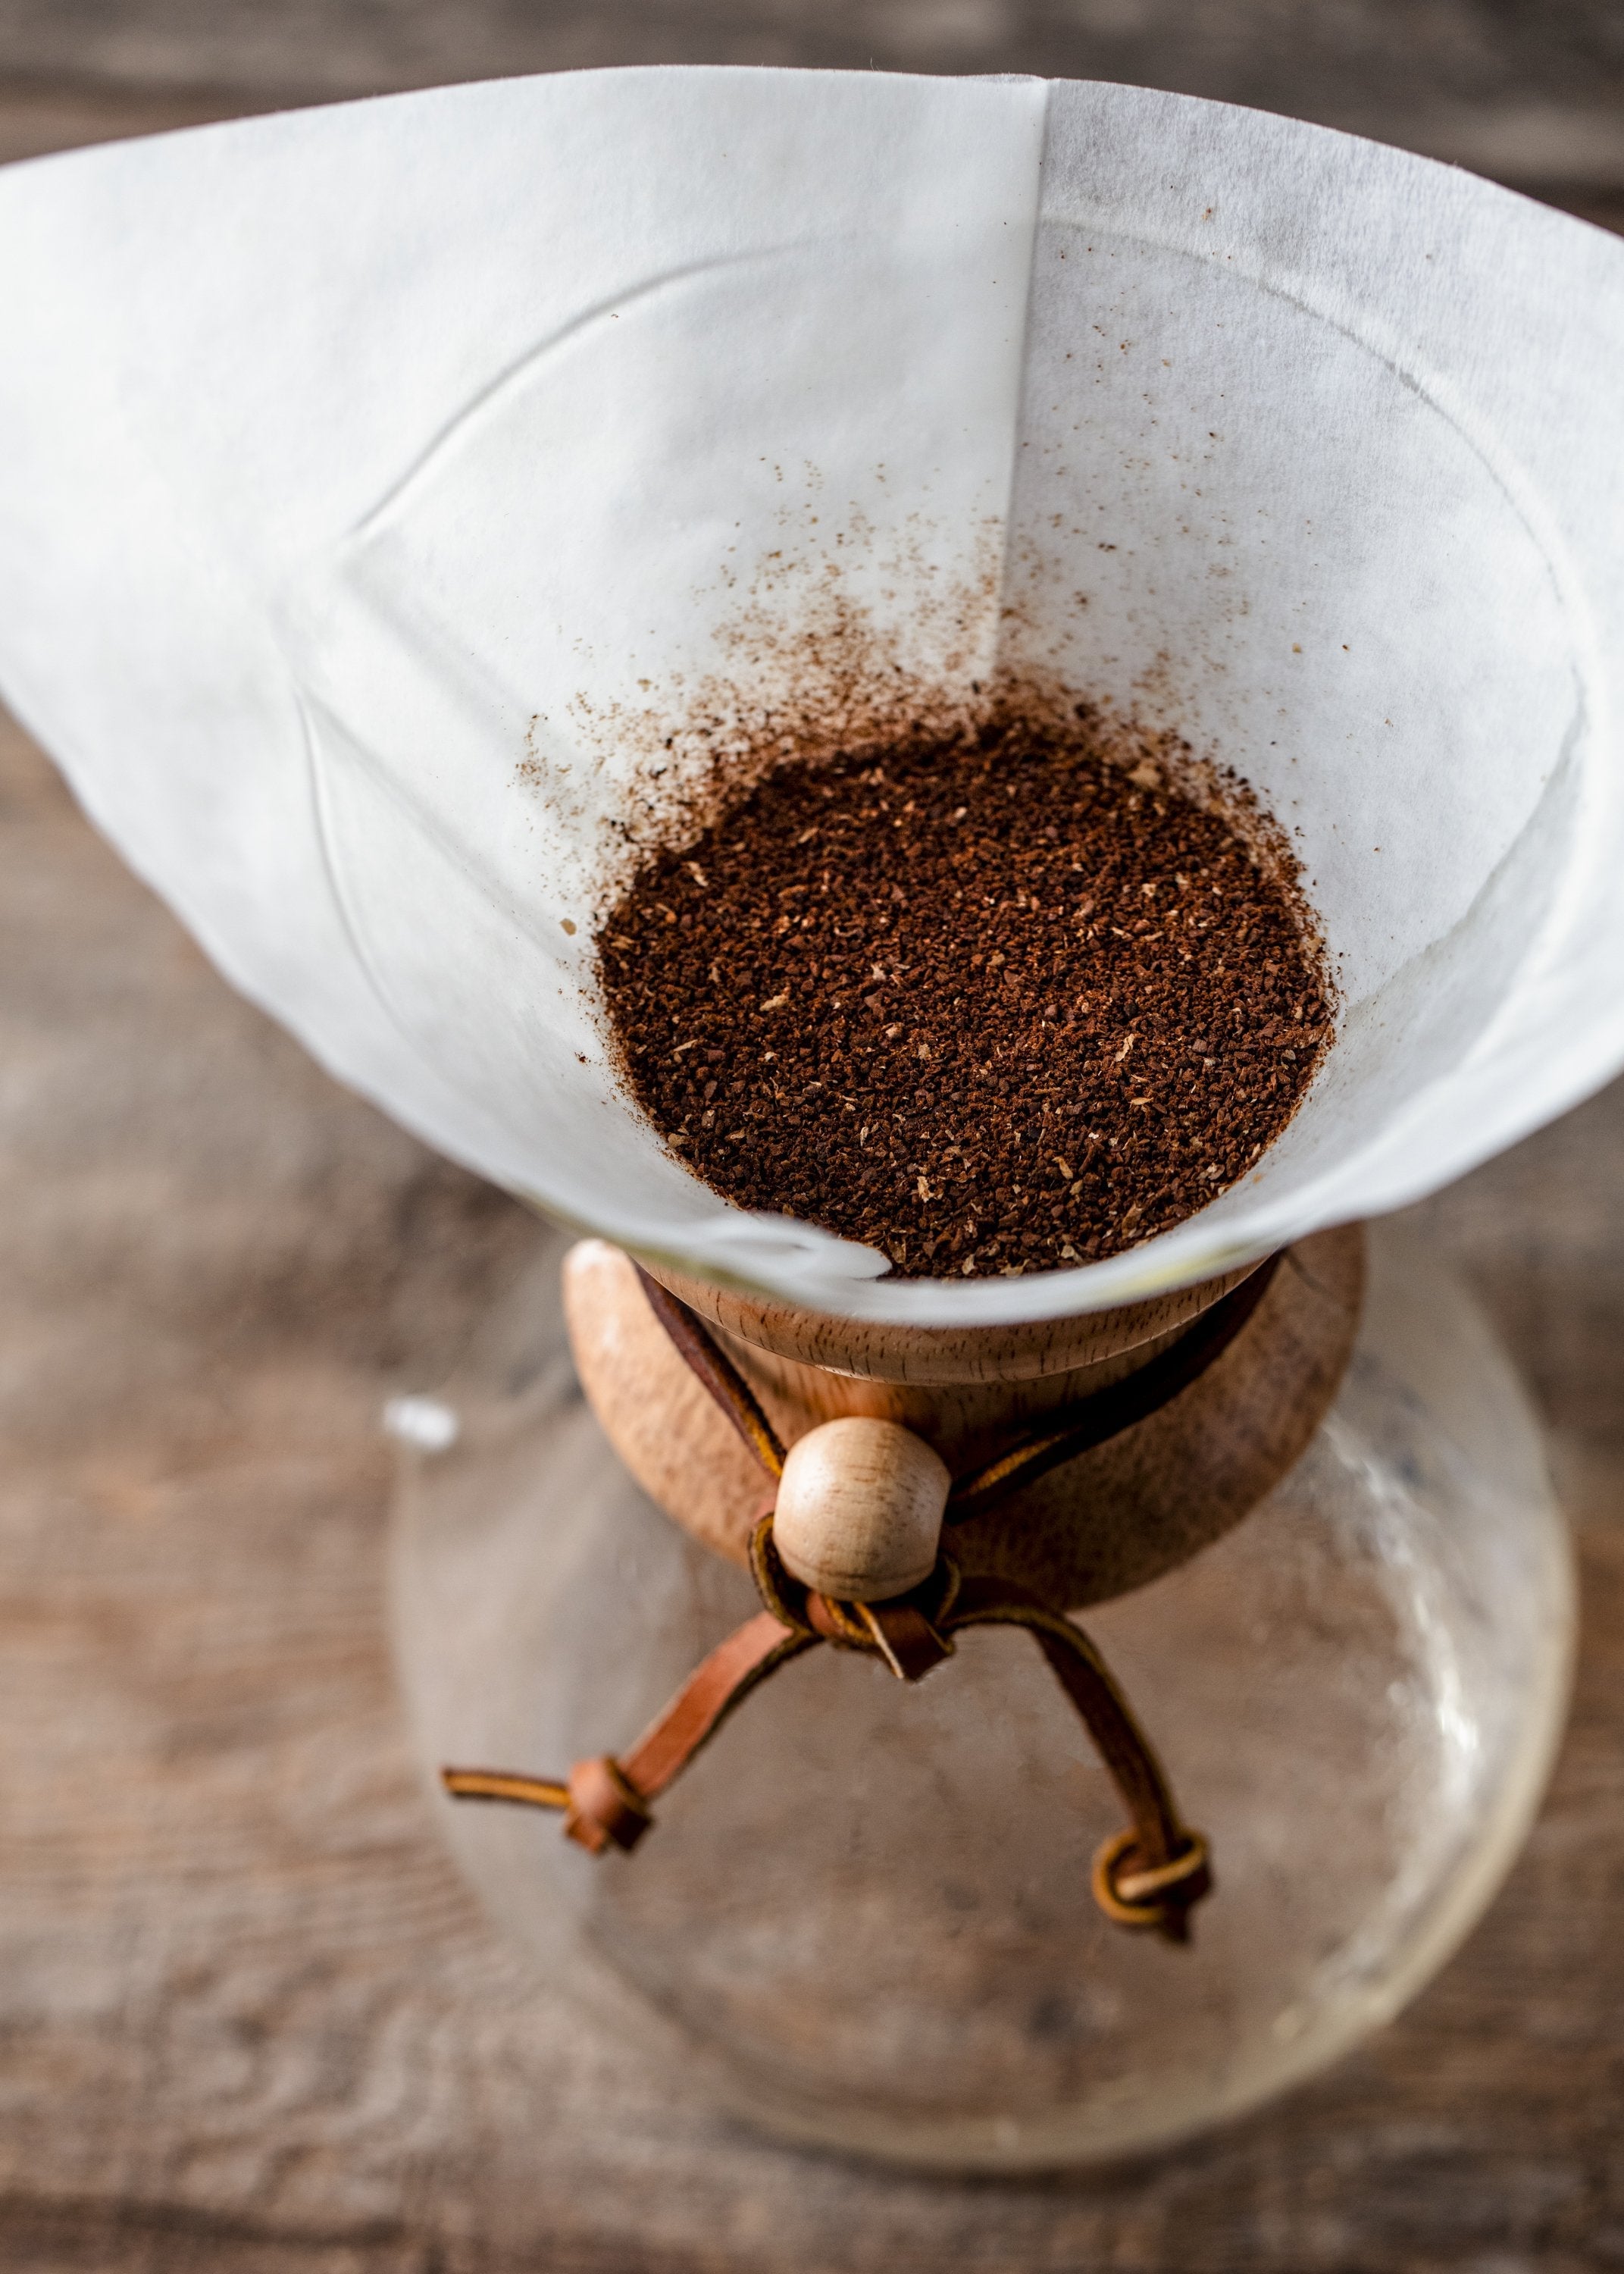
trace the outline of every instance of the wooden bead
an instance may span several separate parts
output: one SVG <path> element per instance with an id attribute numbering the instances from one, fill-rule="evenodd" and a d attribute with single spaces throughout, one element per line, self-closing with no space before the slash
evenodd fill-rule
<path id="1" fill-rule="evenodd" d="M 1064 1465 L 955 1532 L 951 1552 L 966 1575 L 1013 1578 L 1047 1600 L 1076 1610 L 1125 1594 L 1176 1568 L 1237 1525 L 1302 1455 L 1343 1378 L 1363 1304 L 1364 1232 L 1357 1224 L 1316 1234 L 1296 1245 L 1242 1337 L 1203 1378 L 1148 1420 Z M 1095 1394 L 1154 1355 L 1187 1317 L 1160 1314 L 1147 1342 L 1147 1306 L 1090 1314 L 1090 1363 L 1057 1373 L 1053 1321 L 997 1331 L 1014 1338 L 1003 1357 L 978 1346 L 974 1369 L 919 1348 L 936 1329 L 885 1327 L 765 1305 L 683 1281 L 684 1299 L 713 1322 L 724 1299 L 731 1308 L 715 1329 L 786 1443 L 847 1414 L 893 1421 L 925 1436 L 955 1471 L 976 1467 L 1056 1407 Z M 763 1471 L 657 1322 L 628 1254 L 596 1239 L 573 1247 L 565 1266 L 565 1297 L 575 1365 L 591 1409 L 643 1490 L 691 1534 L 742 1569 L 763 1501 Z M 1236 1283 L 1232 1275 L 1177 1295 L 1199 1311 Z M 825 1365 L 781 1354 L 789 1344 L 821 1350 Z"/>
<path id="2" fill-rule="evenodd" d="M 951 1477 L 937 1454 L 913 1431 L 888 1420 L 855 1416 L 828 1421 L 800 1438 L 789 1449 L 778 1490 L 773 1525 L 773 1541 L 786 1570 L 808 1588 L 838 1600 L 882 1602 L 922 1583 L 934 1568 Z"/>

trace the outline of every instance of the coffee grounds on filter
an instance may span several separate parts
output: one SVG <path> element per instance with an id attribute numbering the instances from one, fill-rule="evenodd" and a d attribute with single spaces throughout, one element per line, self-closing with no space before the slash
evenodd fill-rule
<path id="1" fill-rule="evenodd" d="M 1290 886 L 1263 873 L 1228 822 L 1177 794 L 1149 760 L 1126 771 L 1100 749 L 991 732 L 975 744 L 937 744 L 776 771 L 689 845 L 650 860 L 596 938 L 610 1019 L 629 1088 L 660 1133 L 698 1177 L 740 1207 L 786 1213 L 880 1248 L 906 1277 L 1016 1274 L 1104 1258 L 1186 1219 L 1246 1172 L 1291 1118 L 1331 1031 L 1318 953 Z"/>

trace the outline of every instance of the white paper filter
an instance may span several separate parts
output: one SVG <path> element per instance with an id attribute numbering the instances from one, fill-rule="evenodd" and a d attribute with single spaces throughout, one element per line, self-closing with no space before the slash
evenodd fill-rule
<path id="1" fill-rule="evenodd" d="M 1576 1100 L 1624 1063 L 1624 828 L 1615 689 L 1624 643 L 1624 245 L 1453 169 L 1276 117 L 1115 86 L 719 70 L 651 70 L 507 81 L 214 128 L 10 168 L 0 182 L 0 682 L 102 825 L 243 990 L 294 1029 L 328 1067 L 439 1147 L 575 1224 L 693 1269 L 838 1312 L 925 1323 L 1037 1318 L 1118 1302 L 1424 1193 Z M 1017 1279 L 886 1284 L 874 1252 L 723 1206 L 671 1157 L 616 1087 L 605 1051 L 590 939 L 623 832 L 703 757 L 802 699 L 837 704 L 848 657 L 968 705 L 998 671 L 1041 670 L 1235 768 L 1296 838 L 1343 997 L 1335 1049 L 1297 1119 L 1253 1173 L 1185 1226 L 1104 1264 Z"/>

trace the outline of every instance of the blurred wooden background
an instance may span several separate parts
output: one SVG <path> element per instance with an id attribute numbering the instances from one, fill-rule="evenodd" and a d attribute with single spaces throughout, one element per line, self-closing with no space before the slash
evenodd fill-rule
<path id="1" fill-rule="evenodd" d="M 39 754 L 0 720 L 0 2263 L 13 2274 L 1177 2274 L 1576 2271 L 1624 2263 L 1624 1088 L 1613 1090 L 1418 1213 L 1484 1291 L 1538 1392 L 1584 1555 L 1585 1638 L 1575 1721 L 1549 1803 L 1523 1863 L 1468 1947 L 1398 2025 L 1285 2105 L 1173 2157 L 1116 2173 L 1009 2185 L 922 2183 L 764 2147 L 689 2105 L 682 2082 L 597 2039 L 568 2001 L 519 1982 L 437 1847 L 393 1700 L 380 1608 L 387 1458 L 375 1424 L 391 1389 L 431 1386 L 536 1238 L 523 1215 L 340 1092 L 218 981 L 184 937 L 89 832 Z M 634 61 L 724 61 L 1106 76 L 1274 107 L 1451 158 L 1598 221 L 1624 226 L 1624 4 L 1609 0 L 0 0 L 0 158 L 252 110 L 490 74 Z"/>
<path id="2" fill-rule="evenodd" d="M 1138 83 L 1267 108 L 1413 147 L 1601 218 L 1624 214 L 1624 9 L 1618 0 L 0 0 L 0 137 L 4 156 L 245 111 L 489 76 L 624 64 L 722 63 L 957 72 L 1026 72 Z"/>

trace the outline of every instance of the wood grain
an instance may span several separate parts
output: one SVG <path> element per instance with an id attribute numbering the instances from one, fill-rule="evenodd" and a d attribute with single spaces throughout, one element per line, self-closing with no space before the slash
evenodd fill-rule
<path id="1" fill-rule="evenodd" d="M 387 1465 L 375 1417 L 389 1389 L 433 1384 L 476 1318 L 545 1236 L 515 1209 L 428 1156 L 334 1086 L 215 978 L 178 930 L 98 843 L 20 735 L 0 741 L 0 2253 L 7 2274 L 1570 2274 L 1624 2262 L 1624 1088 L 1616 1088 L 1417 1213 L 1483 1291 L 1544 1404 L 1583 1553 L 1585 1628 L 1574 1721 L 1547 1808 L 1509 1886 L 1460 1957 L 1399 2024 L 1283 2107 L 1172 2158 L 1101 2177 L 1009 2186 L 925 2184 L 766 2148 L 695 2107 L 682 2077 L 605 2040 L 565 1992 L 522 1981 L 436 1847 L 397 1713 L 381 1627 Z M 479 7 L 460 49 L 447 11 L 3 4 L 0 67 L 35 76 L 0 89 L 0 155 L 418 76 L 613 58 L 611 39 L 669 41 L 693 59 L 812 60 L 838 33 L 854 59 L 883 15 L 880 63 L 1110 69 L 1119 52 L 1089 21 L 1161 26 L 1192 72 L 1217 55 L 1242 99 L 1294 101 L 1280 11 L 1003 9 L 846 10 L 813 40 L 790 8 L 714 14 L 708 31 L 622 6 L 600 38 L 586 14 Z M 1312 56 L 1365 39 L 1350 96 L 1416 83 L 1425 43 L 1453 41 L 1451 97 L 1478 118 L 1544 117 L 1549 180 L 1604 220 L 1624 213 L 1617 180 L 1573 174 L 1560 105 L 1608 106 L 1618 81 L 1575 34 L 1583 10 L 1326 11 Z M 1535 68 L 1541 20 L 1557 62 Z"/>
<path id="2" fill-rule="evenodd" d="M 170 921 L 97 843 L 19 735 L 0 778 L 0 2255 L 14 2274 L 478 2274 L 535 2267 L 680 2274 L 1049 2270 L 1579 2270 L 1624 2257 L 1624 1090 L 1617 1088 L 1422 1212 L 1483 1286 L 1552 1415 L 1585 1555 L 1587 1623 L 1575 1718 L 1549 1807 L 1507 1890 L 1461 1957 L 1402 2021 L 1326 2080 L 1255 2121 L 1162 2163 L 1094 2179 L 1004 2187 L 931 2185 L 787 2154 L 730 2130 L 693 2104 L 681 2078 L 602 2039 L 565 1992 L 522 1980 L 438 1850 L 398 1720 L 382 1632 L 386 1465 L 375 1417 L 388 1389 L 433 1383 L 477 1311 L 545 1237 L 517 1211 L 437 1163 L 333 1086 L 215 980 Z"/>
<path id="3" fill-rule="evenodd" d="M 1609 0 L 550 0 L 545 7 L 494 0 L 0 0 L 0 75 L 11 75 L 19 105 L 99 102 L 104 109 L 184 102 L 219 114 L 532 72 L 673 63 L 968 72 L 1015 72 L 1124 81 L 1271 109 L 1403 145 L 1528 188 L 1582 200 L 1616 195 L 1624 178 L 1624 56 Z M 147 129 L 102 118 L 60 125 L 59 142 Z"/>
<path id="4" fill-rule="evenodd" d="M 1043 1383 L 1087 1367 L 1097 1388 L 1132 1368 L 1250 1275 L 1250 1263 L 1199 1284 L 1169 1291 L 1103 1312 L 1003 1326 L 906 1327 L 838 1317 L 784 1302 L 769 1300 L 692 1278 L 655 1261 L 648 1267 L 663 1285 L 720 1332 L 736 1363 L 750 1365 L 756 1355 L 781 1363 L 763 1368 L 767 1377 L 791 1383 L 800 1367 L 886 1385 L 912 1385 L 928 1391 L 940 1385 L 990 1384 L 997 1411 L 1011 1382 Z"/>
<path id="5" fill-rule="evenodd" d="M 952 1480 L 945 1465 L 922 1439 L 893 1421 L 853 1414 L 821 1425 L 791 1445 L 778 1493 L 773 1536 L 784 1569 L 801 1584 L 838 1600 L 882 1602 L 923 1584 L 936 1566 L 946 1501 Z"/>
<path id="6" fill-rule="evenodd" d="M 1139 1426 L 1076 1457 L 952 1531 L 952 1554 L 964 1572 L 1006 1577 L 1076 1610 L 1169 1571 L 1237 1523 L 1298 1458 L 1339 1384 L 1357 1329 L 1364 1283 L 1364 1238 L 1359 1227 L 1339 1227 L 1297 1244 L 1271 1276 L 1254 1317 L 1200 1377 Z M 980 1350 L 971 1380 L 910 1379 L 920 1329 L 841 1321 L 728 1297 L 726 1315 L 756 1330 L 765 1312 L 777 1340 L 804 1347 L 815 1334 L 841 1362 L 861 1342 L 862 1371 L 826 1371 L 763 1351 L 756 1340 L 723 1331 L 721 1340 L 786 1444 L 838 1414 L 863 1413 L 916 1430 L 959 1476 L 1004 1449 L 1019 1425 L 1119 1380 L 1173 1338 L 1154 1336 L 1071 1374 L 1029 1369 L 992 1382 L 981 1378 L 986 1346 L 996 1337 L 1016 1360 L 1063 1343 L 1077 1321 L 1051 1321 L 933 1339 Z M 743 1566 L 767 1487 L 763 1472 L 655 1320 L 628 1256 L 600 1240 L 586 1240 L 569 1250 L 562 1276 L 571 1347 L 581 1385 L 605 1434 L 646 1494 L 710 1547 Z M 1143 1328 L 1143 1306 L 1083 1321 L 1086 1347 L 1103 1347 Z M 1192 1308 L 1228 1279 L 1184 1292 Z"/>

